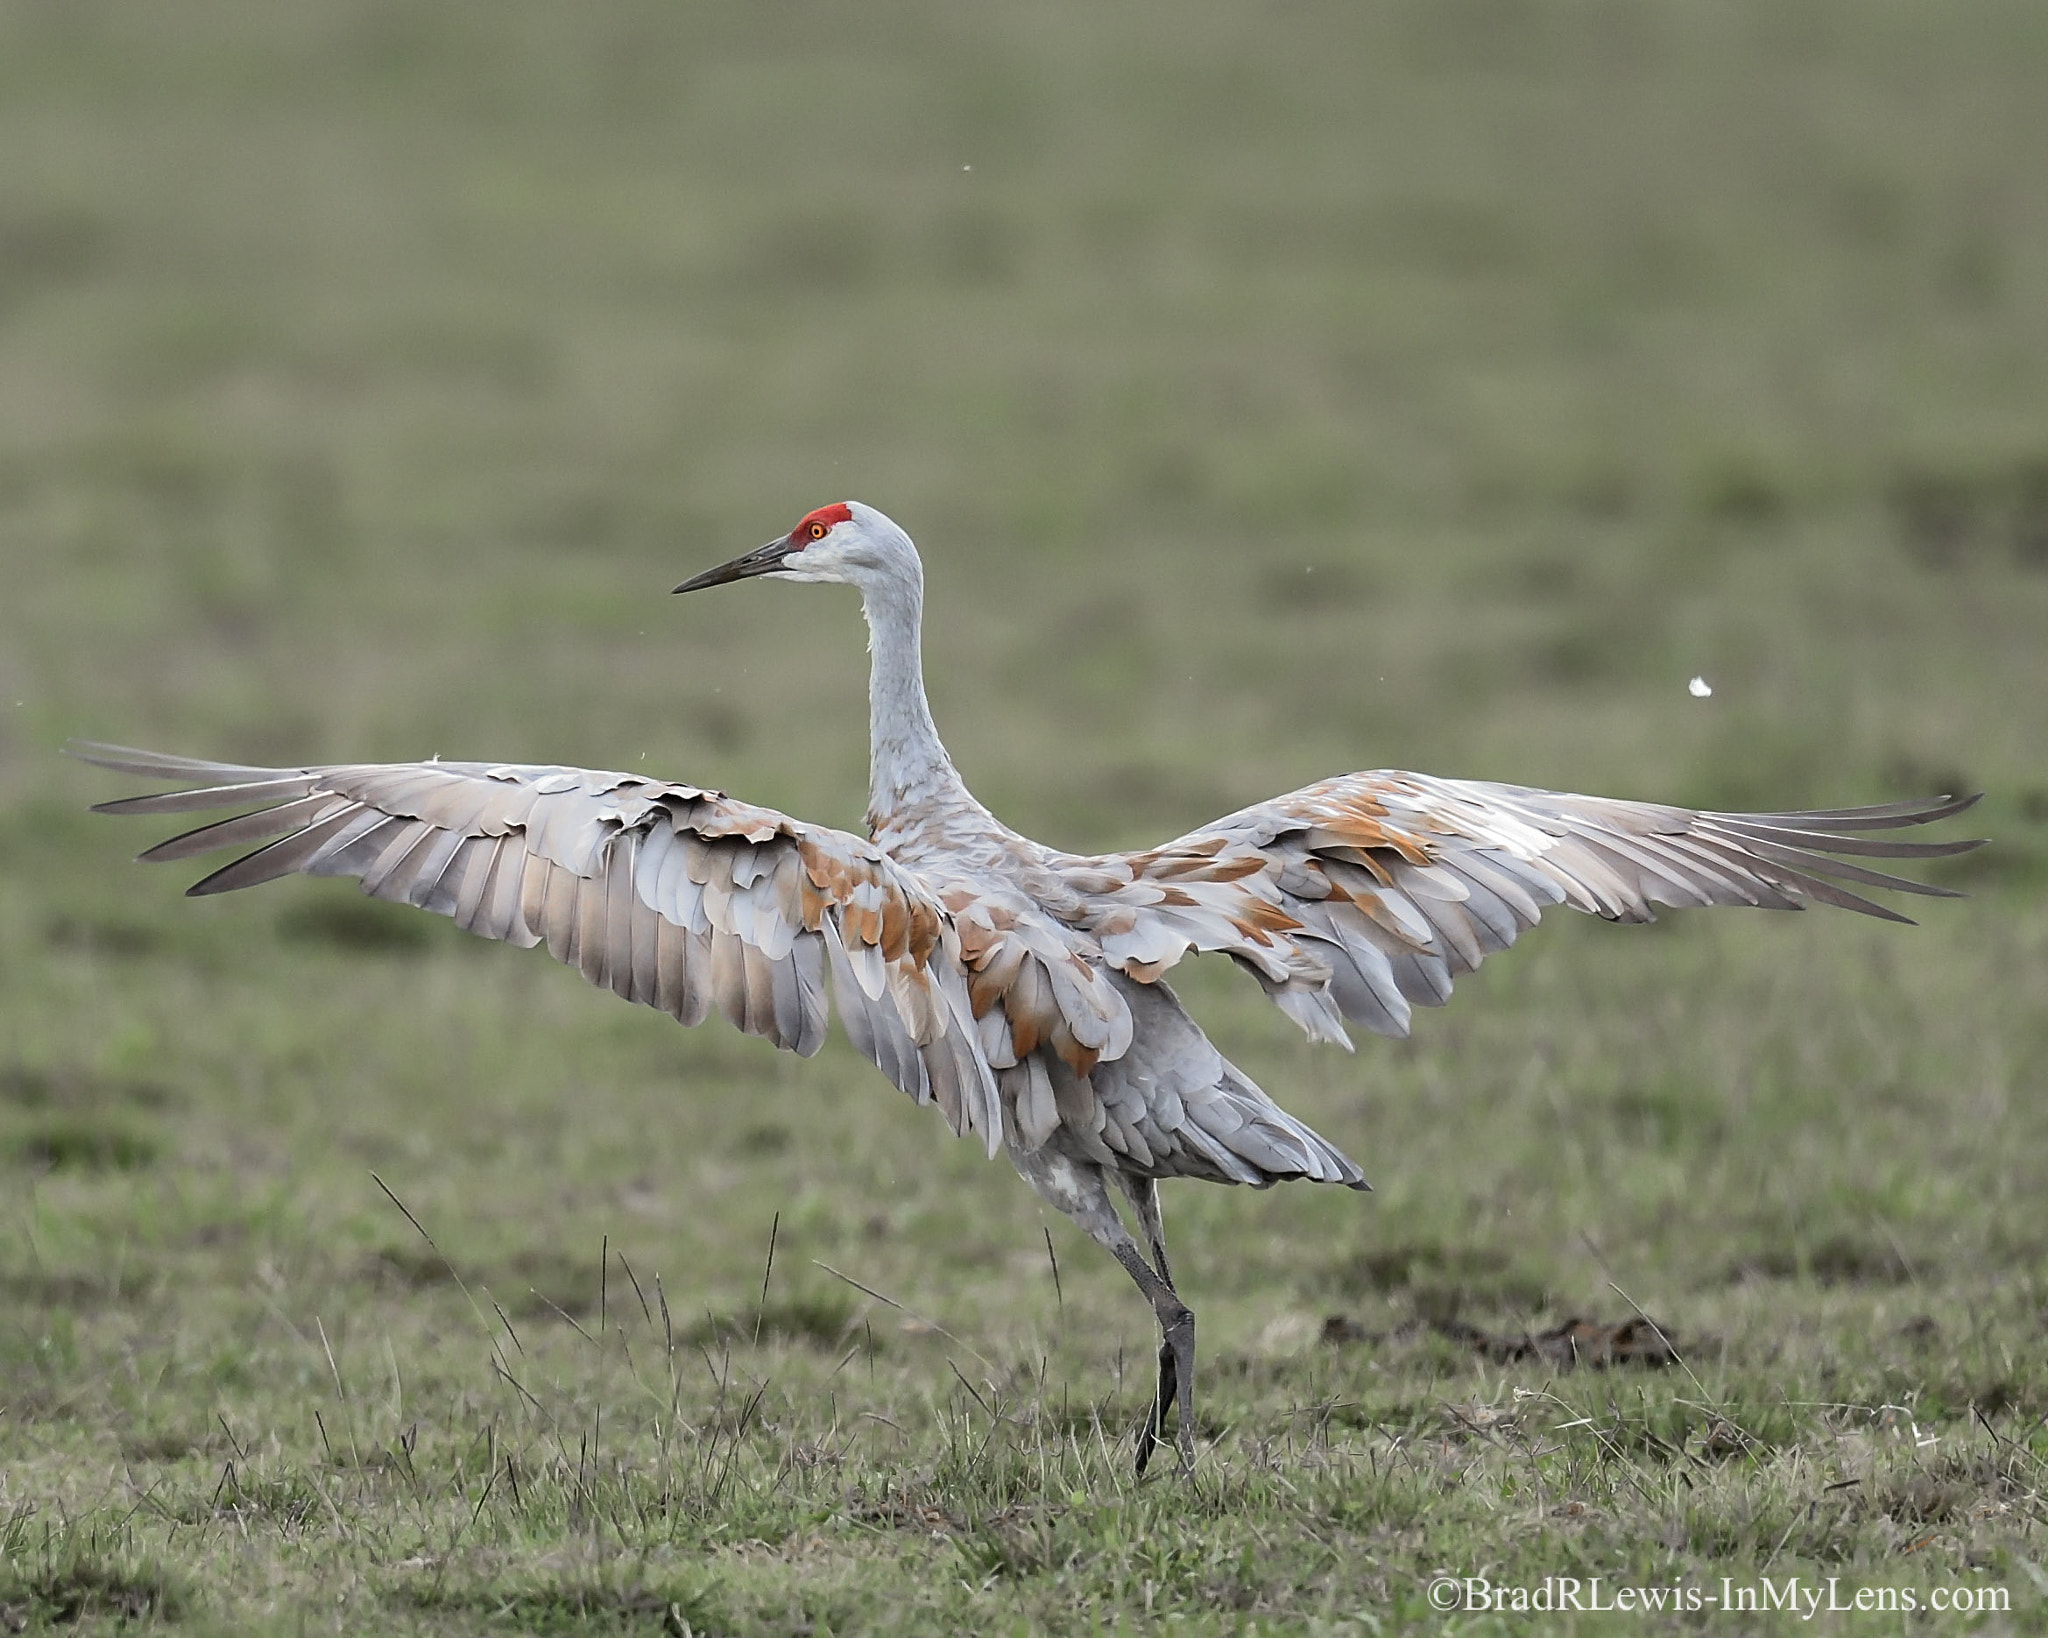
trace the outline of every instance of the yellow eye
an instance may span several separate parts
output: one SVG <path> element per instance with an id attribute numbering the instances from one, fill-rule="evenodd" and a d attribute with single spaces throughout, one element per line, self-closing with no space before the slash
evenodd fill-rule
<path id="1" fill-rule="evenodd" d="M 813 521 L 807 526 L 806 533 L 812 541 L 822 540 L 828 532 L 827 526 L 821 522 Z"/>

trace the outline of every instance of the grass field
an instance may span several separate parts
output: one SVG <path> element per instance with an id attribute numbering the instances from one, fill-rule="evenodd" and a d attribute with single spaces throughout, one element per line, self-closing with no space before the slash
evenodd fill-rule
<path id="1" fill-rule="evenodd" d="M 2048 13 L 2030 0 L 1310 4 L 740 5 L 23 0 L 0 10 L 0 1471 L 0 1631 L 738 1633 L 1523 1631 L 1532 1618 L 1430 1608 L 1434 1575 L 1650 1588 L 1965 1593 L 1990 1615 L 1551 1614 L 1551 1631 L 2048 1629 L 2048 97 Z M 566 971 L 319 882 L 194 903 L 127 857 L 163 832 L 82 812 L 132 788 L 55 754 L 67 734 L 258 762 L 463 756 L 653 769 L 848 826 L 865 799 L 862 629 L 845 594 L 759 585 L 671 603 L 668 586 L 849 494 L 899 517 L 927 553 L 934 705 L 969 782 L 1010 823 L 1075 850 L 1138 845 L 1332 771 L 1387 765 L 1731 807 L 1846 803 L 1969 786 L 1994 845 L 1939 872 L 1972 894 L 1903 929 L 1832 913 L 1545 925 L 1400 1042 L 1313 1052 L 1231 972 L 1192 971 L 1180 988 L 1235 1060 L 1365 1166 L 1378 1191 L 1169 1189 L 1177 1271 L 1202 1323 L 1203 1454 L 1195 1477 L 1129 1475 L 1154 1329 L 1121 1270 L 836 1041 L 812 1063 L 622 1006 Z M 1567 1371 L 1512 1344 L 1571 1317 L 1618 1325 L 1645 1311 L 1683 1360 Z"/>

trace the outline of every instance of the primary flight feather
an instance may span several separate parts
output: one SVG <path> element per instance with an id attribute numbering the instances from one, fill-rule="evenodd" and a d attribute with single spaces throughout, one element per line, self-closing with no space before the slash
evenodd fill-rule
<path id="1" fill-rule="evenodd" d="M 1211 1044 L 1162 979 L 1190 951 L 1229 954 L 1311 1038 L 1349 1045 L 1346 1022 L 1401 1037 L 1416 1005 L 1442 1005 L 1454 982 L 1559 904 L 1621 922 L 1651 920 L 1653 905 L 1837 906 L 1901 922 L 1907 918 L 1847 887 L 1954 896 L 1864 862 L 1949 857 L 1982 844 L 1887 836 L 1962 812 L 1975 796 L 1794 813 L 1724 814 L 1398 772 L 1349 773 L 1258 804 L 1150 850 L 1081 857 L 1042 846 L 1003 825 L 967 791 L 938 737 L 924 692 L 919 646 L 923 571 L 909 536 L 875 509 L 850 501 L 810 512 L 789 534 L 683 583 L 681 593 L 755 577 L 853 584 L 872 632 L 869 835 L 856 837 L 685 784 L 575 768 L 438 761 L 268 770 L 82 743 L 72 753 L 118 772 L 193 785 L 107 803 L 98 812 L 157 814 L 246 809 L 150 848 L 147 861 L 260 844 L 189 890 L 217 893 L 296 873 L 353 877 L 372 895 L 438 912 L 480 936 L 547 949 L 596 984 L 694 1025 L 715 1009 L 737 1027 L 808 1056 L 823 1044 L 828 989 L 851 1041 L 899 1087 L 1012 1161 L 1030 1185 L 1115 1256 L 1148 1298 L 1162 1331 L 1157 1395 L 1137 1438 L 1142 1473 L 1173 1406 L 1183 1464 L 1193 1461 L 1194 1323 L 1168 1267 L 1156 1183 L 1174 1176 L 1262 1186 L 1295 1178 L 1365 1187 L 1359 1167 L 1275 1103 Z M 1132 1207 L 1144 1250 L 1118 1215 L 1112 1188 Z"/>

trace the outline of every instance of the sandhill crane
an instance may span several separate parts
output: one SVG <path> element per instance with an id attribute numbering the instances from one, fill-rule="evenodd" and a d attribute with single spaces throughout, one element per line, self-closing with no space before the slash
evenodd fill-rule
<path id="1" fill-rule="evenodd" d="M 198 786 L 104 803 L 95 811 L 152 814 L 248 809 L 155 846 L 140 857 L 158 861 L 262 843 L 188 890 L 208 895 L 298 873 L 357 878 L 365 892 L 446 915 L 476 935 L 548 950 L 596 984 L 694 1025 L 714 1008 L 741 1029 L 808 1056 L 825 1039 L 827 976 L 849 1038 L 899 1088 L 1009 1159 L 1033 1189 L 1115 1257 L 1149 1301 L 1161 1332 L 1155 1399 L 1136 1437 L 1141 1475 L 1174 1408 L 1182 1466 L 1194 1461 L 1194 1320 L 1169 1267 L 1156 1185 L 1175 1176 L 1262 1187 L 1296 1178 L 1366 1188 L 1359 1166 L 1276 1104 L 1211 1044 L 1163 979 L 1190 951 L 1227 953 L 1311 1039 L 1349 1046 L 1344 1022 L 1402 1037 L 1414 1005 L 1442 1005 L 1452 984 L 1559 904 L 1624 923 L 1652 919 L 1652 904 L 1802 908 L 1815 901 L 1904 922 L 1905 918 L 1834 883 L 1955 896 L 1852 860 L 1943 858 L 1981 844 L 1890 840 L 1874 834 L 1959 814 L 1975 796 L 1793 813 L 1727 814 L 1386 771 L 1344 774 L 1258 804 L 1147 850 L 1082 857 L 1048 848 L 1004 826 L 969 793 L 938 737 L 921 678 L 922 564 L 906 532 L 876 510 L 850 501 L 809 512 L 790 533 L 676 586 L 684 593 L 756 577 L 853 585 L 871 632 L 869 835 L 856 837 L 682 783 L 575 768 L 442 761 L 261 769 L 81 743 L 73 753 L 115 771 Z M 1120 1218 L 1112 1190 L 1130 1205 L 1143 1249 Z"/>

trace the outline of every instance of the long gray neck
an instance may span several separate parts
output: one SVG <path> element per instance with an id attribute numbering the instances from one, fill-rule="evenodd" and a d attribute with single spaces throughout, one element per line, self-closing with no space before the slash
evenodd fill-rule
<path id="1" fill-rule="evenodd" d="M 922 588 L 916 579 L 892 575 L 863 589 L 863 609 L 870 628 L 871 675 L 870 690 L 871 745 L 869 822 L 878 830 L 975 805 L 950 761 L 931 716 L 923 684 L 920 639 Z"/>

